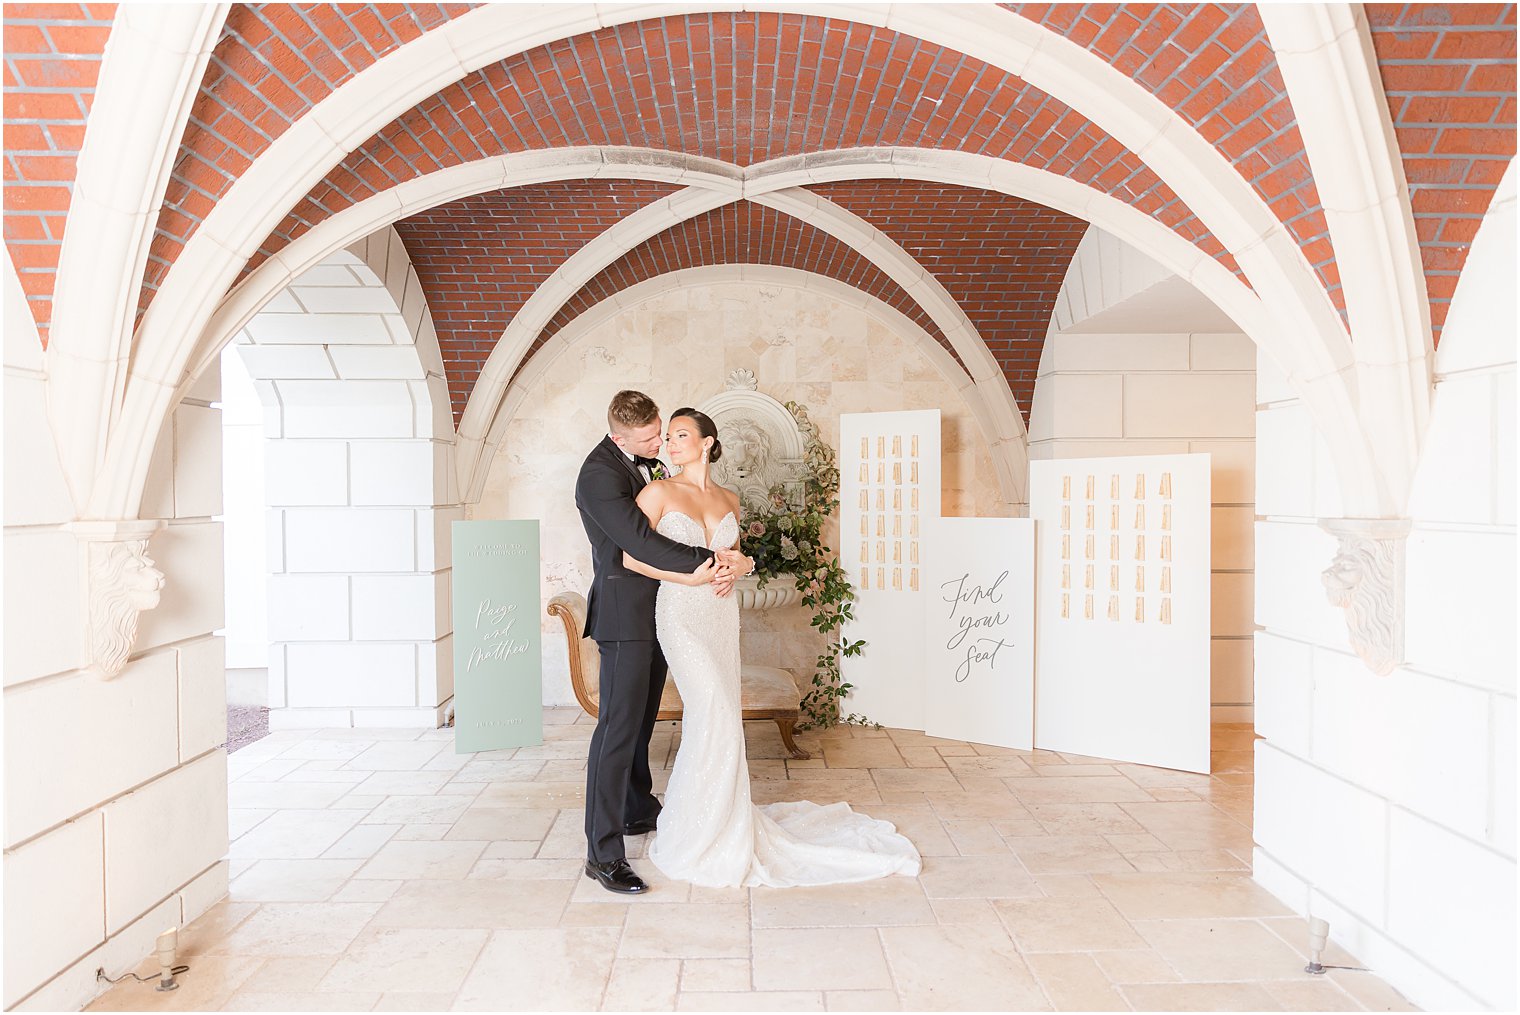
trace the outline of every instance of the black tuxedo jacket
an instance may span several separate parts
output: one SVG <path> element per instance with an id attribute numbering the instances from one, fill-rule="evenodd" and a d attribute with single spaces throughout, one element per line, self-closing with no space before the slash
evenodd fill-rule
<path id="1" fill-rule="evenodd" d="M 655 640 L 655 602 L 659 582 L 623 567 L 624 550 L 636 559 L 664 571 L 691 572 L 714 555 L 711 550 L 686 545 L 655 533 L 634 500 L 646 484 L 637 468 L 608 436 L 591 451 L 580 468 L 574 497 L 592 548 L 594 578 L 588 597 L 587 620 L 584 635 L 598 641 Z"/>

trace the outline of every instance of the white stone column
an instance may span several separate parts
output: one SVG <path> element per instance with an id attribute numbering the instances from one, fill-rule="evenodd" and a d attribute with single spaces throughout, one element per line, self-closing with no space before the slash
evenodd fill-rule
<path id="1" fill-rule="evenodd" d="M 452 420 L 435 337 L 413 273 L 405 262 L 391 286 L 357 253 L 343 252 L 303 274 L 244 329 L 237 346 L 266 403 L 266 488 L 268 500 L 268 610 L 271 728 L 440 725 L 452 699 L 449 526 L 463 515 L 453 476 Z M 404 259 L 399 241 L 380 250 Z"/>

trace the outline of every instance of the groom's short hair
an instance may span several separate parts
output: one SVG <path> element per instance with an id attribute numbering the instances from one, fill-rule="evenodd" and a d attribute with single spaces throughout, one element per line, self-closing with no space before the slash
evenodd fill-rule
<path id="1" fill-rule="evenodd" d="M 647 425 L 655 421 L 659 415 L 659 410 L 656 404 L 647 394 L 634 390 L 621 390 L 614 396 L 609 406 L 607 415 L 609 430 L 622 434 Z"/>

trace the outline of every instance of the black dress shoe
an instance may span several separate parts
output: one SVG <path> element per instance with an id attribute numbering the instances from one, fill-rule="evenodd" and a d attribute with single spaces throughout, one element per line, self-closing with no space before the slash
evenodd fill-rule
<path id="1" fill-rule="evenodd" d="M 624 894 L 636 894 L 648 891 L 650 887 L 630 867 L 626 859 L 621 858 L 607 863 L 586 862 L 584 869 L 587 877 L 599 881 L 603 887 L 612 892 Z"/>
<path id="2" fill-rule="evenodd" d="M 625 836 L 635 836 L 647 834 L 656 830 L 657 824 L 657 818 L 650 818 L 635 821 L 624 825 L 623 832 Z"/>

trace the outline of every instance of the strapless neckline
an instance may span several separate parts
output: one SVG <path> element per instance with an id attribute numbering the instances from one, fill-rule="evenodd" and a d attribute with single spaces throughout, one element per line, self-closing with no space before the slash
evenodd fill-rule
<path id="1" fill-rule="evenodd" d="M 711 543 L 715 539 L 717 534 L 716 529 L 712 534 L 708 533 L 705 526 L 697 519 L 684 512 L 677 510 L 666 511 L 664 517 L 679 515 L 686 519 L 702 530 L 705 541 L 703 545 L 708 549 L 712 549 Z M 720 531 L 727 520 L 734 517 L 734 511 L 729 511 L 720 519 L 718 527 Z"/>

